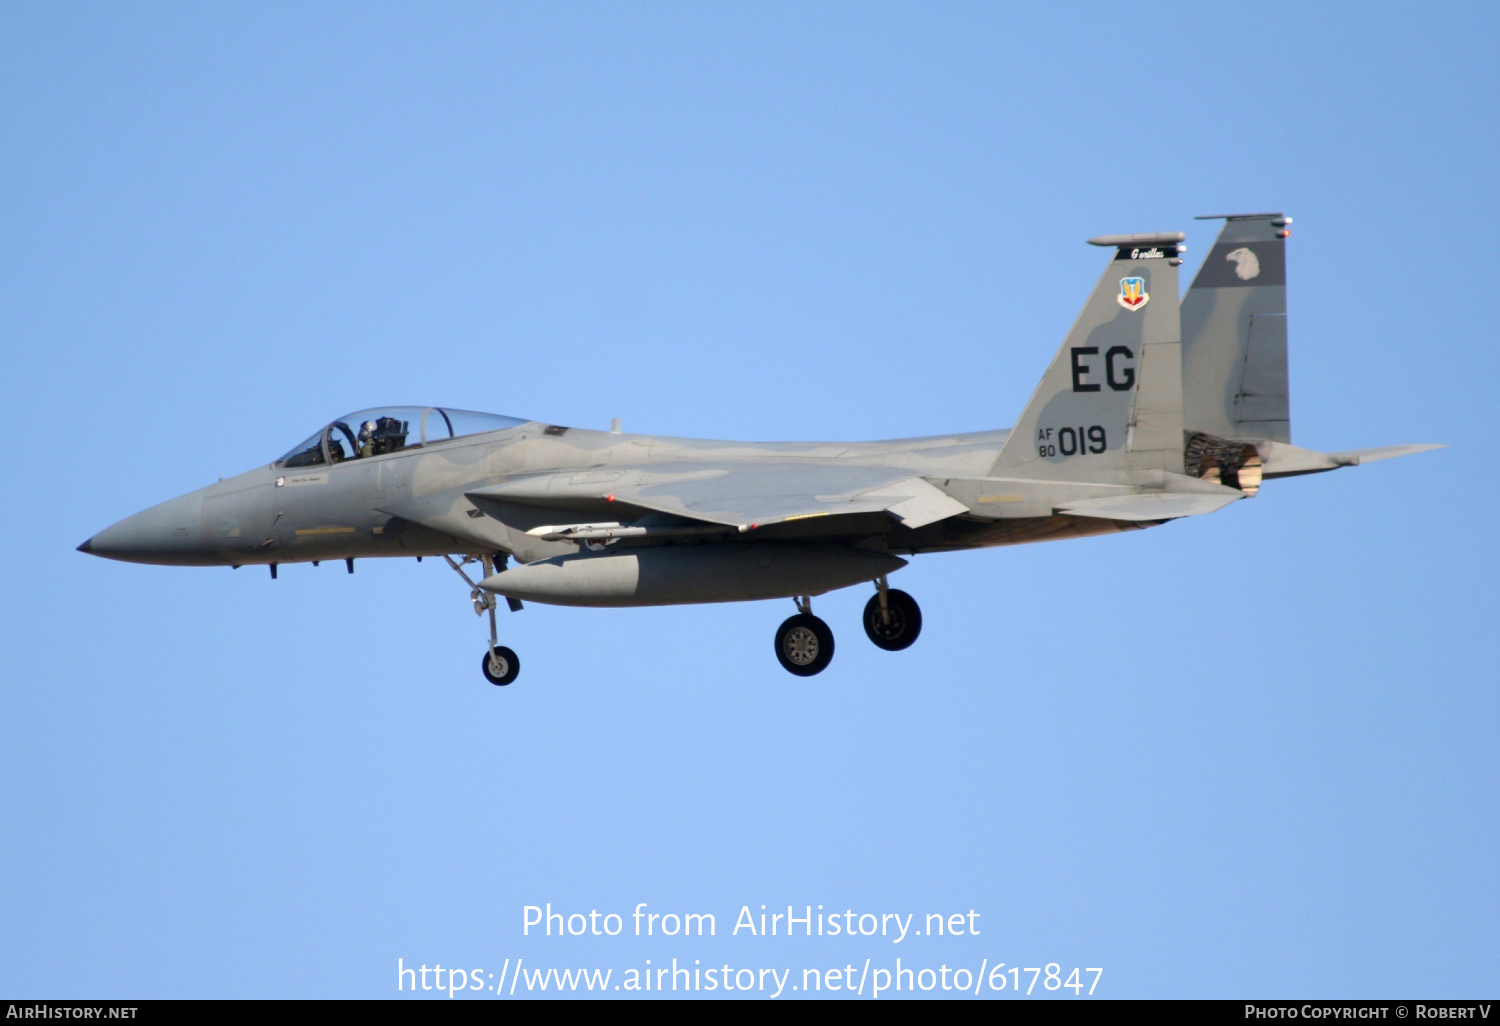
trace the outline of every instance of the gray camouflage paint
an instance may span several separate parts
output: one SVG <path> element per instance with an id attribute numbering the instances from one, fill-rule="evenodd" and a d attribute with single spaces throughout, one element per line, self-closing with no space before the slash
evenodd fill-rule
<path id="1" fill-rule="evenodd" d="M 1291 442 L 1288 383 L 1285 236 L 1290 219 L 1278 214 L 1229 217 L 1181 304 L 1186 429 L 1226 439 L 1263 440 L 1284 443 Z"/>
<path id="2" fill-rule="evenodd" d="M 900 556 L 1078 537 L 1135 529 L 1219 508 L 1245 493 L 1184 472 L 1184 437 L 1192 432 L 1254 442 L 1268 478 L 1316 472 L 1432 447 L 1410 446 L 1328 455 L 1290 446 L 1286 393 L 1284 245 L 1269 215 L 1230 218 L 1178 311 L 1178 232 L 1090 240 L 1118 248 L 1013 430 L 859 443 L 745 443 L 590 431 L 535 422 L 317 467 L 264 466 L 150 508 L 97 534 L 79 549 L 109 558 L 170 565 L 258 565 L 359 558 L 467 554 L 524 564 L 485 579 L 484 587 L 503 594 L 573 605 L 637 605 L 740 600 L 814 594 L 874 579 L 906 565 Z M 630 527 L 638 536 L 591 543 L 559 537 L 554 528 L 600 524 Z M 1150 299 L 1133 309 L 1122 301 L 1122 280 L 1139 278 Z"/>

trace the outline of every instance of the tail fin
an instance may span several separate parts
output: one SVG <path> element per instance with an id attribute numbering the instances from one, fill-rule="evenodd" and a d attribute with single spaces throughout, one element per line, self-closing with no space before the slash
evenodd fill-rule
<path id="1" fill-rule="evenodd" d="M 1090 243 L 1115 248 L 1114 256 L 1000 452 L 991 474 L 1060 480 L 1109 480 L 1132 470 L 1156 469 L 1182 473 L 1184 453 L 1178 271 L 1182 232 L 1097 237 Z"/>
<path id="2" fill-rule="evenodd" d="M 1226 223 L 1183 300 L 1181 312 L 1185 428 L 1188 432 L 1223 440 L 1268 440 L 1290 444 L 1287 356 L 1285 241 L 1291 219 L 1279 213 L 1212 215 L 1198 219 L 1224 218 Z"/>

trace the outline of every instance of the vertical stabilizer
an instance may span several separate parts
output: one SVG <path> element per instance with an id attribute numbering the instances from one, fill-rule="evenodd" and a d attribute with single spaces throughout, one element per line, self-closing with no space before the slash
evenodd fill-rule
<path id="1" fill-rule="evenodd" d="M 1285 240 L 1291 219 L 1279 213 L 1211 216 L 1202 219 L 1224 218 L 1226 223 L 1181 304 L 1185 426 L 1188 431 L 1227 440 L 1267 440 L 1290 443 L 1287 350 Z"/>
<path id="2" fill-rule="evenodd" d="M 1115 249 L 1114 256 L 1003 447 L 993 469 L 993 475 L 1083 481 L 1121 479 L 1128 471 L 1154 469 L 1182 473 L 1184 452 L 1178 270 L 1182 232 L 1097 237 L 1090 243 Z"/>

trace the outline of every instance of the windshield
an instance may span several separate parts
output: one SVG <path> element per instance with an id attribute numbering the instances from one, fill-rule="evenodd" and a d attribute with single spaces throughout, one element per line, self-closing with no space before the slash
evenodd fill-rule
<path id="1" fill-rule="evenodd" d="M 454 438 L 509 429 L 528 422 L 524 419 L 480 412 L 431 407 L 392 407 L 364 410 L 340 417 L 281 457 L 276 463 L 290 468 L 341 462 L 416 448 Z"/>

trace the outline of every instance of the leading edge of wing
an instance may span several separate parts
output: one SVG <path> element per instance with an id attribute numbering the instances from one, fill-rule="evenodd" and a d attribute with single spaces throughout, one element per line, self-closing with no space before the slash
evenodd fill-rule
<path id="1" fill-rule="evenodd" d="M 495 499 L 518 503 L 566 508 L 617 502 L 671 515 L 735 527 L 741 530 L 813 517 L 885 511 L 913 529 L 967 511 L 966 507 L 908 469 L 818 462 L 759 461 L 717 464 L 684 462 L 630 467 L 608 467 L 525 475 L 466 493 L 471 500 Z"/>

